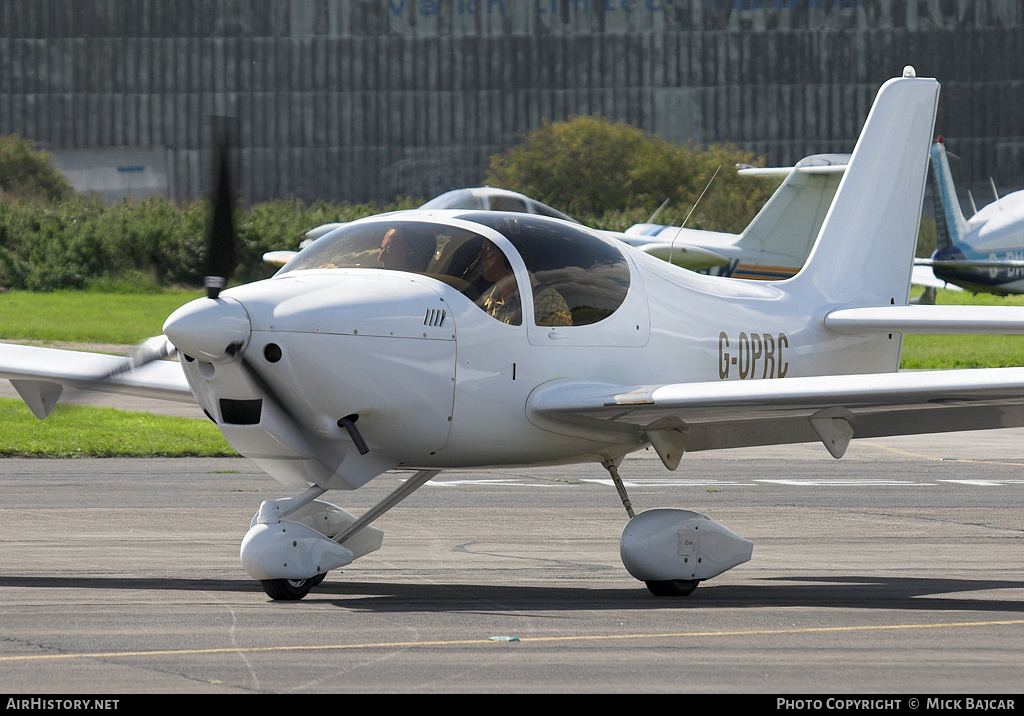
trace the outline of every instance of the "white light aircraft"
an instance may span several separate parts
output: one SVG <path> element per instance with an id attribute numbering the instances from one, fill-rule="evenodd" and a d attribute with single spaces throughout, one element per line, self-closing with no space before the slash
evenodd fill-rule
<path id="1" fill-rule="evenodd" d="M 936 219 L 945 230 L 939 232 L 940 244 L 929 259 L 916 259 L 916 265 L 930 267 L 937 279 L 973 292 L 1008 295 L 1024 293 L 1024 191 L 1015 192 L 1002 197 L 996 196 L 993 202 L 976 211 L 969 220 L 964 217 L 955 189 L 944 143 L 941 137 L 931 147 L 932 165 L 939 203 Z"/>
<path id="2" fill-rule="evenodd" d="M 263 502 L 241 543 L 241 565 L 276 600 L 300 599 L 327 574 L 382 546 L 374 520 L 444 469 L 594 463 L 610 472 L 628 517 L 619 548 L 625 569 L 656 595 L 681 595 L 752 556 L 752 544 L 710 518 L 689 510 L 661 508 L 634 513 L 618 471 L 627 455 L 651 445 L 670 471 L 688 451 L 820 441 L 834 457 L 842 456 L 851 438 L 1024 426 L 1024 368 L 898 373 L 902 333 L 1024 332 L 1024 308 L 1004 307 L 908 306 L 907 301 L 939 85 L 908 70 L 881 87 L 806 265 L 792 278 L 771 282 L 706 276 L 685 270 L 573 223 L 531 215 L 483 211 L 405 212 L 353 221 L 304 250 L 270 279 L 221 291 L 231 264 L 233 240 L 227 172 L 222 172 L 208 247 L 209 295 L 179 308 L 134 359 L 10 345 L 0 346 L 0 370 L 40 418 L 51 409 L 64 385 L 197 400 L 233 447 L 297 495 Z M 388 470 L 408 473 L 396 491 L 359 517 L 319 498 L 327 491 L 356 489 Z M 180 362 L 159 361 L 170 343 Z"/>
<path id="3" fill-rule="evenodd" d="M 616 237 L 645 252 L 681 266 L 713 275 L 738 278 L 775 279 L 791 277 L 797 273 L 807 258 L 834 197 L 850 156 L 838 154 L 819 154 L 806 157 L 792 167 L 739 169 L 742 176 L 784 177 L 783 181 L 742 233 L 735 234 L 648 223 L 634 225 Z"/>

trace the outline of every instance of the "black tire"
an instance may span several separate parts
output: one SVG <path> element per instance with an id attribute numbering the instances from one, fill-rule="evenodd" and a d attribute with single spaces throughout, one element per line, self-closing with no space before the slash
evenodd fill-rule
<path id="1" fill-rule="evenodd" d="M 310 577 L 311 587 L 314 587 L 320 584 L 327 576 L 328 572 L 323 572 L 311 578 Z"/>
<path id="2" fill-rule="evenodd" d="M 291 601 L 299 600 L 306 596 L 314 585 L 315 578 L 294 580 L 283 579 L 261 580 L 261 584 L 264 590 L 269 597 L 274 600 Z"/>
<path id="3" fill-rule="evenodd" d="M 693 592 L 699 584 L 700 580 L 666 580 L 664 581 L 649 581 L 645 582 L 648 589 L 654 596 L 661 597 L 678 597 L 687 596 Z"/>

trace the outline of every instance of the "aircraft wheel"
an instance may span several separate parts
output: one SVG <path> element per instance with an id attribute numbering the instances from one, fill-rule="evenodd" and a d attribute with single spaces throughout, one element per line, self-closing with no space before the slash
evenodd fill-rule
<path id="1" fill-rule="evenodd" d="M 278 600 L 299 600 L 306 596 L 315 584 L 316 577 L 312 578 L 296 580 L 283 579 L 261 580 L 261 584 L 265 592 L 271 599 Z"/>
<path id="2" fill-rule="evenodd" d="M 645 582 L 648 589 L 654 596 L 662 597 L 671 596 L 686 596 L 692 593 L 698 585 L 701 580 L 666 580 L 664 581 L 649 581 Z"/>
<path id="3" fill-rule="evenodd" d="M 309 579 L 311 585 L 309 586 L 314 587 L 320 584 L 327 576 L 328 572 L 323 572 Z"/>

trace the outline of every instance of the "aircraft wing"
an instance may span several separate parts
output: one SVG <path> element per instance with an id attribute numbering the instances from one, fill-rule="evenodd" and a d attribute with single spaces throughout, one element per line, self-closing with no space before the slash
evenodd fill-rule
<path id="1" fill-rule="evenodd" d="M 912 283 L 918 286 L 922 286 L 926 288 L 941 289 L 956 291 L 962 291 L 963 289 L 955 284 L 951 284 L 941 279 L 937 278 L 928 266 L 915 264 L 912 273 Z"/>
<path id="2" fill-rule="evenodd" d="M 275 250 L 273 251 L 265 252 L 262 257 L 264 262 L 275 265 L 283 266 L 294 257 L 298 253 L 297 251 L 283 250 Z"/>
<path id="3" fill-rule="evenodd" d="M 0 378 L 8 379 L 35 415 L 41 419 L 46 417 L 57 402 L 64 387 L 145 397 L 184 402 L 195 402 L 183 372 L 176 361 L 156 360 L 129 371 L 130 358 L 110 355 L 0 343 Z"/>
<path id="4" fill-rule="evenodd" d="M 674 469 L 684 451 L 821 441 L 835 457 L 841 457 L 852 437 L 870 437 L 1024 426 L 1024 368 L 1006 368 L 795 377 L 779 379 L 626 386 L 584 381 L 554 381 L 533 391 L 527 404 L 530 420 L 543 429 L 604 441 L 651 442 L 669 469 Z M 907 305 L 833 309 L 820 319 L 827 329 L 842 334 L 899 333 L 910 334 L 1024 334 L 1024 307 Z"/>
<path id="5" fill-rule="evenodd" d="M 552 382 L 535 390 L 527 404 L 531 422 L 551 431 L 609 442 L 615 440 L 622 443 L 651 442 L 668 469 L 674 469 L 684 451 L 688 451 L 822 441 L 834 457 L 841 457 L 850 439 L 926 433 L 1024 426 L 1024 367 L 831 376 L 796 377 L 779 379 L 628 386 L 569 380 Z"/>
<path id="6" fill-rule="evenodd" d="M 723 265 L 727 265 L 732 261 L 727 257 L 713 251 L 699 247 L 683 245 L 674 245 L 670 242 L 661 242 L 633 243 L 635 248 L 655 257 L 680 267 L 696 271 Z"/>

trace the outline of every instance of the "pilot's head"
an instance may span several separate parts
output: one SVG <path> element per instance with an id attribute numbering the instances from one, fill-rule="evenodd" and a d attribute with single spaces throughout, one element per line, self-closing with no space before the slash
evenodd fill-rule
<path id="1" fill-rule="evenodd" d="M 413 241 L 401 228 L 393 227 L 386 232 L 382 241 L 381 250 L 377 258 L 384 269 L 417 272 L 425 271 L 428 263 L 433 253 L 434 248 L 423 241 Z"/>
<path id="2" fill-rule="evenodd" d="M 480 250 L 478 256 L 483 268 L 483 277 L 489 281 L 495 282 L 507 275 L 511 274 L 512 270 L 504 253 L 495 245 L 489 241 L 485 241 L 482 245 Z"/>

